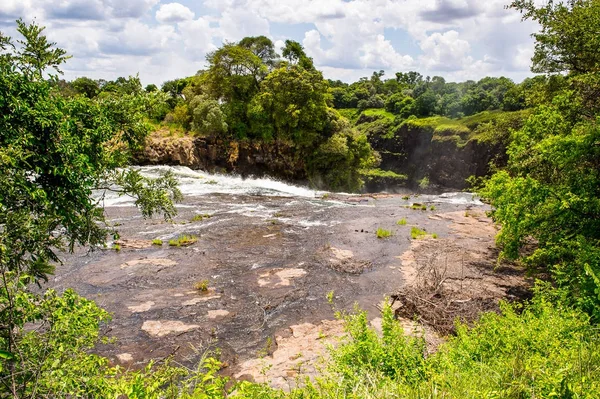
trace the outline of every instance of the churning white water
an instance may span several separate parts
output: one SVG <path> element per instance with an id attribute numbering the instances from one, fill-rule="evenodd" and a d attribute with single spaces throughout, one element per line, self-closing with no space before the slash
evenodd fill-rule
<path id="1" fill-rule="evenodd" d="M 299 186 L 268 178 L 244 178 L 234 175 L 214 174 L 202 171 L 195 171 L 187 167 L 179 166 L 145 166 L 136 168 L 142 175 L 152 178 L 158 177 L 170 170 L 178 179 L 181 192 L 186 196 L 198 196 L 216 194 L 266 196 L 284 196 L 310 200 L 322 197 L 327 192 L 313 190 L 307 187 Z M 483 205 L 472 193 L 458 192 L 451 192 L 438 195 L 422 195 L 418 200 L 423 201 L 445 203 Z M 135 200 L 127 196 L 120 196 L 112 191 L 94 193 L 96 198 L 102 198 L 103 206 L 131 206 Z M 331 203 L 336 201 L 325 201 Z"/>
<path id="2" fill-rule="evenodd" d="M 228 175 L 214 174 L 202 171 L 195 171 L 187 167 L 179 166 L 145 166 L 136 168 L 144 177 L 156 178 L 168 171 L 172 172 L 177 178 L 179 182 L 179 188 L 185 196 L 199 196 L 211 194 L 247 195 L 266 196 L 286 196 L 304 198 L 316 198 L 323 195 L 324 191 L 316 191 L 306 187 L 298 186 L 267 178 L 244 178 L 234 175 Z M 95 195 L 98 199 L 103 194 L 104 198 L 103 205 L 108 206 L 124 206 L 131 205 L 134 201 L 131 197 L 123 196 L 110 192 L 102 192 Z"/>

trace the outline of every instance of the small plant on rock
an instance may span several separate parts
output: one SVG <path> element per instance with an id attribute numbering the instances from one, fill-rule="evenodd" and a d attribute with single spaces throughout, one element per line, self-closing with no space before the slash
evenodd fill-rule
<path id="1" fill-rule="evenodd" d="M 382 239 L 388 238 L 392 236 L 393 235 L 392 231 L 383 229 L 382 228 L 378 228 L 376 234 L 377 238 Z"/>
<path id="2" fill-rule="evenodd" d="M 195 243 L 199 239 L 195 236 L 193 235 L 187 236 L 189 235 L 182 235 L 175 239 L 170 240 L 169 242 L 169 246 L 184 247 L 189 246 Z"/>
<path id="3" fill-rule="evenodd" d="M 211 218 L 211 215 L 207 214 L 198 214 L 193 217 L 191 221 L 194 222 L 202 221 L 206 219 Z"/>
<path id="4" fill-rule="evenodd" d="M 420 229 L 416 227 L 412 227 L 411 230 L 411 238 L 414 239 L 419 239 L 427 235 L 427 233 L 423 230 Z"/>
<path id="5" fill-rule="evenodd" d="M 158 246 L 162 246 L 163 245 L 163 241 L 159 239 L 156 239 L 152 240 L 152 245 Z"/>
<path id="6" fill-rule="evenodd" d="M 209 287 L 208 288 L 209 281 L 206 279 L 199 281 L 194 284 L 194 288 L 199 291 L 202 292 L 207 292 Z"/>
<path id="7" fill-rule="evenodd" d="M 400 219 L 397 223 L 397 225 L 403 226 L 407 225 L 407 219 L 405 218 Z"/>

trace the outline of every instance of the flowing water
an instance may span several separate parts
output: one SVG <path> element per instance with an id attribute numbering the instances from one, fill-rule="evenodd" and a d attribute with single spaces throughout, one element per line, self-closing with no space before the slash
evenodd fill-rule
<path id="1" fill-rule="evenodd" d="M 207 349 L 219 348 L 234 374 L 243 361 L 254 357 L 278 336 L 288 334 L 291 326 L 333 319 L 333 310 L 325 297 L 332 292 L 337 309 L 351 310 L 355 303 L 375 314 L 382 299 L 402 287 L 406 279 L 401 258 L 411 247 L 410 226 L 416 226 L 442 239 L 452 237 L 451 221 L 446 215 L 472 209 L 487 210 L 486 206 L 470 193 L 445 193 L 437 195 L 400 194 L 354 195 L 323 192 L 270 179 L 244 179 L 235 176 L 211 174 L 182 167 L 140 167 L 141 174 L 153 178 L 169 170 L 176 175 L 185 198 L 177 207 L 179 213 L 172 222 L 161 218 L 143 219 L 133 205 L 134 199 L 109 192 L 95 193 L 103 202 L 109 220 L 120 232 L 119 251 L 108 248 L 89 253 L 82 249 L 73 254 L 65 254 L 65 265 L 59 269 L 51 285 L 58 289 L 72 288 L 95 301 L 114 315 L 109 334 L 117 338 L 117 344 L 100 346 L 99 351 L 119 363 L 141 368 L 147 361 L 173 354 L 178 361 L 193 365 Z M 170 246 L 167 242 L 184 235 L 194 236 L 197 241 L 188 246 Z M 377 239 L 377 228 L 391 230 L 392 236 L 386 239 Z M 427 206 L 427 211 L 410 209 L 414 203 Z M 396 224 L 402 217 L 408 220 L 407 227 Z M 152 245 L 152 240 L 162 240 L 162 245 Z"/>

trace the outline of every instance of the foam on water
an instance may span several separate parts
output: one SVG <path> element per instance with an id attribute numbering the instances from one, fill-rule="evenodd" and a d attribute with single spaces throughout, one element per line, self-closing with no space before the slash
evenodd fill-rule
<path id="1" fill-rule="evenodd" d="M 199 196 L 215 194 L 269 196 L 278 196 L 302 198 L 317 206 L 324 207 L 373 206 L 369 204 L 349 204 L 343 201 L 331 200 L 322 201 L 318 199 L 326 192 L 313 190 L 307 187 L 299 186 L 268 178 L 249 178 L 245 179 L 234 175 L 213 174 L 201 171 L 195 171 L 187 167 L 179 166 L 148 166 L 135 168 L 143 175 L 147 177 L 158 177 L 170 170 L 177 178 L 179 182 L 179 188 L 185 196 Z M 452 192 L 439 195 L 425 195 L 421 198 L 434 202 L 473 205 L 483 205 L 483 203 L 471 193 L 457 192 Z M 105 206 L 131 206 L 135 200 L 128 196 L 120 196 L 112 192 L 96 192 L 95 197 Z M 236 212 L 244 214 L 257 212 L 257 210 L 237 208 Z M 296 204 L 292 200 L 289 205 Z M 186 205 L 177 205 L 182 208 Z"/>
<path id="2" fill-rule="evenodd" d="M 229 175 L 213 174 L 201 171 L 195 171 L 187 167 L 179 166 L 149 166 L 136 168 L 143 176 L 150 177 L 158 177 L 170 170 L 177 178 L 179 182 L 179 188 L 185 196 L 199 196 L 211 194 L 272 196 L 285 196 L 303 198 L 317 198 L 325 192 L 312 190 L 306 187 L 298 186 L 267 178 L 250 178 L 244 179 L 239 176 Z M 102 203 L 105 206 L 131 206 L 135 200 L 128 196 L 120 196 L 112 192 L 99 192 L 94 195 L 99 199 L 104 196 Z"/>

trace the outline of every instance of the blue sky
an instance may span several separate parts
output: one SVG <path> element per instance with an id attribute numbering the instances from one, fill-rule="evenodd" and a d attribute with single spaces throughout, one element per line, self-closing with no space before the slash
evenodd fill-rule
<path id="1" fill-rule="evenodd" d="M 138 73 L 144 83 L 161 83 L 166 80 L 190 75 L 205 67 L 205 56 L 225 41 L 237 41 L 248 35 L 267 35 L 279 46 L 288 38 L 304 44 L 307 52 L 328 78 L 352 81 L 383 69 L 389 77 L 399 71 L 417 70 L 424 75 L 441 75 L 448 80 L 459 81 L 487 76 L 506 76 L 518 81 L 530 75 L 529 63 L 533 50 L 531 35 L 537 28 L 533 23 L 521 22 L 519 13 L 505 9 L 506 0 L 317 0 L 182 0 L 178 1 L 142 0 L 0 0 L 0 31 L 14 36 L 14 20 L 19 17 L 46 25 L 49 37 L 74 56 L 64 68 L 66 79 L 84 76 L 109 79 Z"/>

